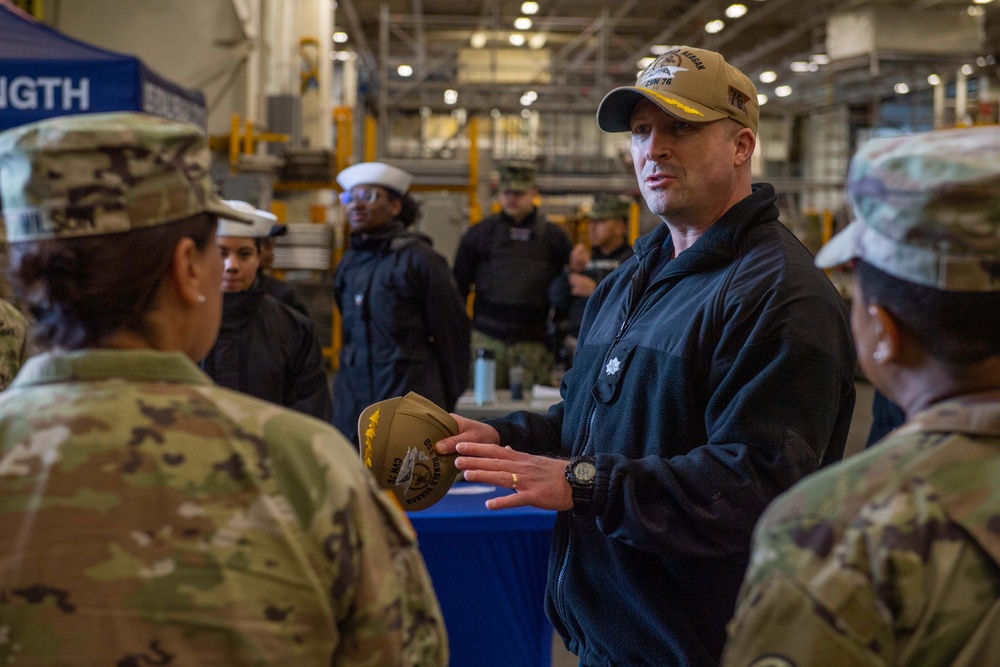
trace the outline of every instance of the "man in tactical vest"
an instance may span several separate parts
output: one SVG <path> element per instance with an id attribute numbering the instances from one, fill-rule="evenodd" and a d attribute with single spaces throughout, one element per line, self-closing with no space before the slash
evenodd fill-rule
<path id="1" fill-rule="evenodd" d="M 471 345 L 473 350 L 482 348 L 493 350 L 497 364 L 497 386 L 508 387 L 509 367 L 519 363 L 525 367 L 525 385 L 548 384 L 553 357 L 547 345 L 547 327 L 549 312 L 548 288 L 553 279 L 562 274 L 569 257 L 571 242 L 563 230 L 540 216 L 532 201 L 538 194 L 534 166 L 514 162 L 499 168 L 499 199 L 503 211 L 469 228 L 461 240 L 454 264 L 454 275 L 463 298 L 475 287 L 473 326 Z"/>

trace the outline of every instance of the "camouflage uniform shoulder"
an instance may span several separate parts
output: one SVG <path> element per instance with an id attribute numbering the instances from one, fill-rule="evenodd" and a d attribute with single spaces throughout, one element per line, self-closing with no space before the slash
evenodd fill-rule
<path id="1" fill-rule="evenodd" d="M 6 389 L 12 381 L 23 363 L 26 352 L 27 344 L 28 322 L 26 317 L 12 304 L 0 299 L 0 390 Z"/>
<path id="2" fill-rule="evenodd" d="M 758 523 L 758 530 L 768 530 L 788 520 L 798 520 L 805 516 L 821 516 L 833 520 L 848 520 L 876 495 L 884 492 L 896 481 L 905 478 L 908 466 L 925 455 L 941 439 L 937 436 L 921 433 L 899 434 L 887 441 L 807 477 L 772 502 Z"/>
<path id="3" fill-rule="evenodd" d="M 446 665 L 447 641 L 437 600 L 405 515 L 384 498 L 352 448 L 330 424 L 214 385 L 186 357 L 152 352 L 87 352 L 33 357 L 0 402 L 0 548 L 10 558 L 0 565 L 0 602 L 10 643 L 0 642 L 0 658 L 45 655 L 50 663 L 137 664 L 141 656 L 170 656 L 179 664 Z M 111 616 L 122 619 L 112 637 L 103 629 Z M 73 541 L 74 559 L 64 559 L 67 541 Z"/>
<path id="4" fill-rule="evenodd" d="M 978 656 L 997 648 L 993 638 L 1000 625 L 991 621 L 987 632 L 974 631 L 991 607 L 1000 603 L 996 573 L 1000 552 L 992 532 L 1000 522 L 1000 495 L 991 484 L 1000 474 L 1000 403 L 971 405 L 948 402 L 921 414 L 876 447 L 812 477 L 785 494 L 768 511 L 755 532 L 754 551 L 730 633 L 725 665 L 826 665 L 825 656 L 842 655 L 844 664 L 869 664 L 880 659 L 888 664 L 910 664 L 900 656 L 938 656 L 925 664 L 946 665 L 962 650 Z M 784 662 L 762 662 L 767 657 L 780 656 Z"/>

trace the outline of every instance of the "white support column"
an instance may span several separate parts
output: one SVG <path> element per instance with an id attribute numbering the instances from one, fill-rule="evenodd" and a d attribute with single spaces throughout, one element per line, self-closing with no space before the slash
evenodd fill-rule
<path id="1" fill-rule="evenodd" d="M 956 82 L 955 115 L 955 124 L 960 125 L 965 124 L 967 114 L 968 96 L 968 77 L 960 68 L 957 73 Z"/>
<path id="2" fill-rule="evenodd" d="M 937 85 L 933 86 L 933 123 L 935 129 L 942 129 L 945 125 L 945 120 L 946 84 L 943 78 Z"/>

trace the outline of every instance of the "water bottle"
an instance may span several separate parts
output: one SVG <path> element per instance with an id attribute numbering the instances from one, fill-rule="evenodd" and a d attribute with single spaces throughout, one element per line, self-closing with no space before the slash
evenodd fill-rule
<path id="1" fill-rule="evenodd" d="M 488 349 L 479 348 L 476 352 L 476 358 L 474 364 L 474 398 L 477 405 L 496 403 L 496 364 L 494 352 Z"/>
<path id="2" fill-rule="evenodd" d="M 523 400 L 524 371 L 523 359 L 510 367 L 509 374 L 509 383 L 511 394 L 511 400 Z"/>

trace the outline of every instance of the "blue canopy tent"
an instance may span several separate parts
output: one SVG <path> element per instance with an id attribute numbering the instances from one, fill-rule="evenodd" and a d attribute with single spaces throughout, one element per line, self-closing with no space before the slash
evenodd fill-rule
<path id="1" fill-rule="evenodd" d="M 61 34 L 0 0 L 0 130 L 54 116 L 112 111 L 140 111 L 176 120 L 188 122 L 207 128 L 207 112 L 204 97 L 201 92 L 181 87 L 156 74 L 137 57 L 101 49 Z"/>

